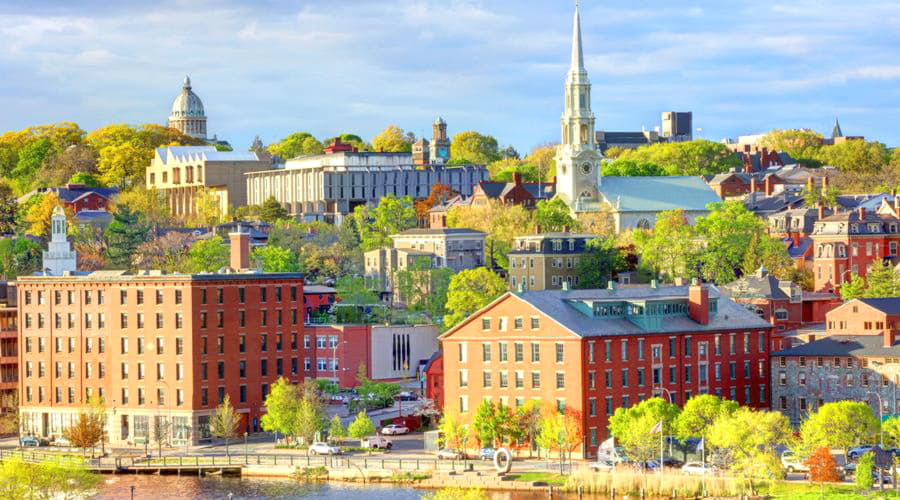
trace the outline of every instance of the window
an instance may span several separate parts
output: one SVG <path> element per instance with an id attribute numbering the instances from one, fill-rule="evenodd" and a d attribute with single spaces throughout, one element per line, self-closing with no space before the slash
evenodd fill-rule
<path id="1" fill-rule="evenodd" d="M 515 388 L 520 389 L 524 388 L 524 372 L 520 370 L 516 370 L 515 373 Z"/>
<path id="2" fill-rule="evenodd" d="M 625 368 L 621 369 L 621 387 L 626 388 L 628 387 L 629 383 L 629 372 L 628 368 Z"/>
<path id="3" fill-rule="evenodd" d="M 218 379 L 224 379 L 225 371 L 224 361 L 218 361 L 217 364 L 217 371 Z"/>
<path id="4" fill-rule="evenodd" d="M 536 363 L 540 361 L 540 343 L 536 342 L 531 342 L 531 362 Z"/>
<path id="5" fill-rule="evenodd" d="M 483 385 L 482 383 L 483 388 L 491 388 L 492 384 L 492 382 L 491 378 L 492 374 L 491 371 L 486 370 L 484 371 L 483 372 Z"/>
<path id="6" fill-rule="evenodd" d="M 176 340 L 176 355 L 183 355 L 183 354 L 184 348 L 183 350 L 184 345 L 183 338 L 181 337 L 177 337 Z"/>
<path id="7" fill-rule="evenodd" d="M 483 350 L 483 362 L 487 363 L 491 361 L 491 348 L 490 343 L 484 343 L 482 344 Z"/>
<path id="8" fill-rule="evenodd" d="M 564 344 L 559 342 L 555 343 L 555 359 L 556 363 L 564 363 Z"/>
<path id="9" fill-rule="evenodd" d="M 508 346 L 506 342 L 498 342 L 499 354 L 499 362 L 508 362 Z"/>
<path id="10" fill-rule="evenodd" d="M 503 370 L 499 372 L 499 384 L 500 388 L 508 388 L 508 372 L 505 370 Z"/>
<path id="11" fill-rule="evenodd" d="M 459 386 L 460 388 L 464 388 L 468 387 L 468 374 L 467 370 L 463 369 L 459 371 Z"/>
<path id="12" fill-rule="evenodd" d="M 531 329 L 535 330 L 539 329 L 540 325 L 540 318 L 538 317 L 532 317 L 531 320 Z"/>
<path id="13" fill-rule="evenodd" d="M 531 385 L 532 389 L 536 389 L 540 388 L 541 384 L 540 377 L 540 372 L 538 371 L 532 371 L 531 374 Z"/>
<path id="14" fill-rule="evenodd" d="M 490 325 L 491 321 L 490 318 L 482 318 L 482 330 L 486 330 L 484 331 L 490 330 Z"/>
<path id="15" fill-rule="evenodd" d="M 645 384 L 645 368 L 641 367 L 637 369 L 638 381 L 638 386 L 642 388 Z"/>
<path id="16" fill-rule="evenodd" d="M 515 317 L 514 320 L 514 329 L 519 330 L 523 329 L 523 318 L 521 317 Z"/>
<path id="17" fill-rule="evenodd" d="M 468 396 L 459 396 L 459 409 L 461 413 L 467 413 L 468 411 Z"/>
<path id="18" fill-rule="evenodd" d="M 565 376 L 564 372 L 556 372 L 556 389 L 564 389 L 565 387 Z"/>
<path id="19" fill-rule="evenodd" d="M 521 342 L 514 342 L 514 358 L 515 362 L 523 362 L 524 358 L 524 344 Z"/>
<path id="20" fill-rule="evenodd" d="M 621 360 L 623 361 L 627 361 L 628 359 L 628 340 L 626 339 L 622 339 L 621 342 Z"/>
<path id="21" fill-rule="evenodd" d="M 164 339 L 161 337 L 157 337 L 156 340 L 156 354 L 159 355 L 163 355 L 164 353 Z"/>

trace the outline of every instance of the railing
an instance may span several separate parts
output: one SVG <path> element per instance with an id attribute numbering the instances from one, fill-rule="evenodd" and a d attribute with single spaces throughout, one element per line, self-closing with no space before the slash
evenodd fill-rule
<path id="1" fill-rule="evenodd" d="M 37 451 L 11 450 L 0 450 L 0 462 L 16 458 L 33 463 L 48 461 L 55 463 L 63 463 L 71 459 L 82 459 L 87 467 L 94 470 L 157 469 L 170 469 L 189 468 L 193 469 L 256 466 L 313 467 L 325 467 L 331 469 L 370 469 L 410 471 L 445 470 L 449 471 L 462 470 L 473 467 L 478 461 L 462 460 L 444 460 L 432 459 L 326 456 L 319 456 L 284 454 L 237 454 L 225 456 L 98 457 L 80 457 L 75 453 L 48 453 Z"/>

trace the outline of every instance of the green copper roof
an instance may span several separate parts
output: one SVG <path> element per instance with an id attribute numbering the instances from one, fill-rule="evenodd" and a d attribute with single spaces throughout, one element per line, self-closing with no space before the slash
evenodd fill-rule
<path id="1" fill-rule="evenodd" d="M 631 177 L 603 176 L 599 190 L 602 196 L 619 212 L 655 212 L 678 209 L 689 211 L 707 210 L 707 204 L 722 201 L 702 178 L 693 176 L 635 176 Z"/>

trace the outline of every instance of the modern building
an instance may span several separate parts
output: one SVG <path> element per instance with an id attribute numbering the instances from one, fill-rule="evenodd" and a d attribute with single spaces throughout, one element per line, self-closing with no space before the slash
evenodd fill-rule
<path id="1" fill-rule="evenodd" d="M 186 135 L 196 138 L 205 140 L 207 136 L 207 118 L 205 114 L 203 104 L 201 100 L 192 90 L 190 78 L 185 76 L 181 93 L 177 96 L 173 102 L 170 115 L 168 119 L 168 126 L 177 130 Z"/>
<path id="2" fill-rule="evenodd" d="M 629 149 L 633 149 L 657 143 L 661 141 L 659 133 L 656 131 L 643 130 L 639 131 L 607 131 L 599 130 L 595 132 L 595 139 L 596 147 L 601 154 L 605 154 L 609 148 Z"/>
<path id="3" fill-rule="evenodd" d="M 303 275 L 298 273 L 263 273 L 249 269 L 250 249 L 247 233 L 233 233 L 231 238 L 231 268 L 216 274 L 168 274 L 158 271 L 101 271 L 56 275 L 44 273 L 17 278 L 20 353 L 19 364 L 20 421 L 22 434 L 46 437 L 61 436 L 87 402 L 98 396 L 105 402 L 108 442 L 113 445 L 141 445 L 154 438 L 151 432 L 157 422 L 166 423 L 172 430 L 170 445 L 195 444 L 209 438 L 209 417 L 228 394 L 241 418 L 239 432 L 258 432 L 266 394 L 280 376 L 296 383 L 313 375 L 302 371 L 302 319 Z"/>
<path id="4" fill-rule="evenodd" d="M 442 183 L 464 196 L 471 195 L 475 186 L 490 176 L 483 165 L 436 165 L 416 166 L 411 153 L 361 152 L 339 147 L 326 150 L 323 154 L 301 156 L 287 161 L 284 167 L 245 173 L 248 203 L 259 205 L 272 196 L 282 204 L 291 216 L 305 221 L 320 220 L 339 223 L 359 205 L 376 205 L 382 197 L 390 195 L 423 199 L 428 197 L 434 184 Z"/>
<path id="5" fill-rule="evenodd" d="M 582 419 L 584 443 L 577 455 L 592 456 L 606 437 L 609 419 L 617 407 L 628 407 L 652 396 L 663 396 L 680 405 L 695 395 L 710 393 L 753 407 L 769 407 L 768 338 L 773 327 L 753 313 L 722 295 L 713 287 L 696 283 L 688 286 L 657 286 L 565 291 L 551 290 L 506 293 L 442 335 L 445 412 L 454 412 L 470 423 L 478 406 L 484 398 L 516 408 L 532 399 L 558 411 L 571 410 Z"/>
<path id="6" fill-rule="evenodd" d="M 12 409 L 12 398 L 17 397 L 18 391 L 18 327 L 17 298 L 15 284 L 0 282 L 0 411 L 6 411 Z"/>
<path id="7" fill-rule="evenodd" d="M 330 324 L 326 325 L 308 325 L 303 339 L 306 355 L 303 361 L 305 370 L 317 379 L 335 380 L 341 387 L 354 387 L 359 385 L 358 374 L 362 365 L 365 369 L 366 376 L 371 380 L 391 381 L 414 380 L 420 367 L 437 351 L 439 329 L 434 325 L 408 325 Z"/>
<path id="8" fill-rule="evenodd" d="M 154 157 L 146 171 L 146 187 L 159 190 L 167 196 L 172 216 L 186 217 L 197 213 L 197 198 L 203 191 L 211 193 L 217 198 L 221 213 L 228 214 L 232 209 L 248 204 L 247 185 L 244 177 L 246 173 L 271 168 L 271 158 L 266 155 L 254 152 L 218 151 L 215 146 L 170 146 L 157 148 Z M 256 204 L 260 204 L 266 199 L 262 199 Z"/>
<path id="9" fill-rule="evenodd" d="M 563 200 L 574 213 L 608 211 L 612 214 L 617 232 L 629 229 L 654 227 L 658 212 L 682 208 L 690 221 L 699 216 L 708 214 L 708 204 L 721 200 L 702 178 L 690 176 L 642 177 L 602 177 L 601 156 L 595 132 L 595 118 L 590 106 L 591 84 L 584 66 L 579 13 L 576 5 L 574 17 L 571 62 L 565 85 L 565 104 L 561 119 L 562 139 L 555 156 L 557 171 L 556 196 Z"/>
<path id="10" fill-rule="evenodd" d="M 844 400 L 866 402 L 871 405 L 876 415 L 891 416 L 900 414 L 900 399 L 897 391 L 900 384 L 900 298 L 853 299 L 828 313 L 824 338 L 811 338 L 809 342 L 773 353 L 771 365 L 772 407 L 787 415 L 793 424 L 798 424 L 825 403 Z"/>
<path id="11" fill-rule="evenodd" d="M 661 117 L 662 125 L 661 136 L 671 142 L 684 142 L 691 141 L 693 136 L 692 112 L 671 112 L 663 112 Z"/>
<path id="12" fill-rule="evenodd" d="M 420 166 L 431 165 L 444 165 L 450 158 L 450 149 L 451 143 L 447 133 L 447 123 L 439 116 L 432 125 L 432 138 L 430 142 L 423 137 L 414 143 L 412 147 L 412 155 L 413 163 Z"/>
<path id="13" fill-rule="evenodd" d="M 520 287 L 526 290 L 561 290 L 565 285 L 572 289 L 579 284 L 578 264 L 581 256 L 586 252 L 586 243 L 597 236 L 590 234 L 563 232 L 555 232 L 516 237 L 508 254 L 509 266 L 508 271 L 510 290 L 516 290 Z"/>

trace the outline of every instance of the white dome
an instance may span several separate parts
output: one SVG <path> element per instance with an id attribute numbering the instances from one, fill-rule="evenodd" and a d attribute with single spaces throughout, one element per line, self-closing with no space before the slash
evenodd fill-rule
<path id="1" fill-rule="evenodd" d="M 186 75 L 181 93 L 176 97 L 172 105 L 171 114 L 171 118 L 205 118 L 203 105 L 201 100 L 191 89 L 190 79 Z"/>

